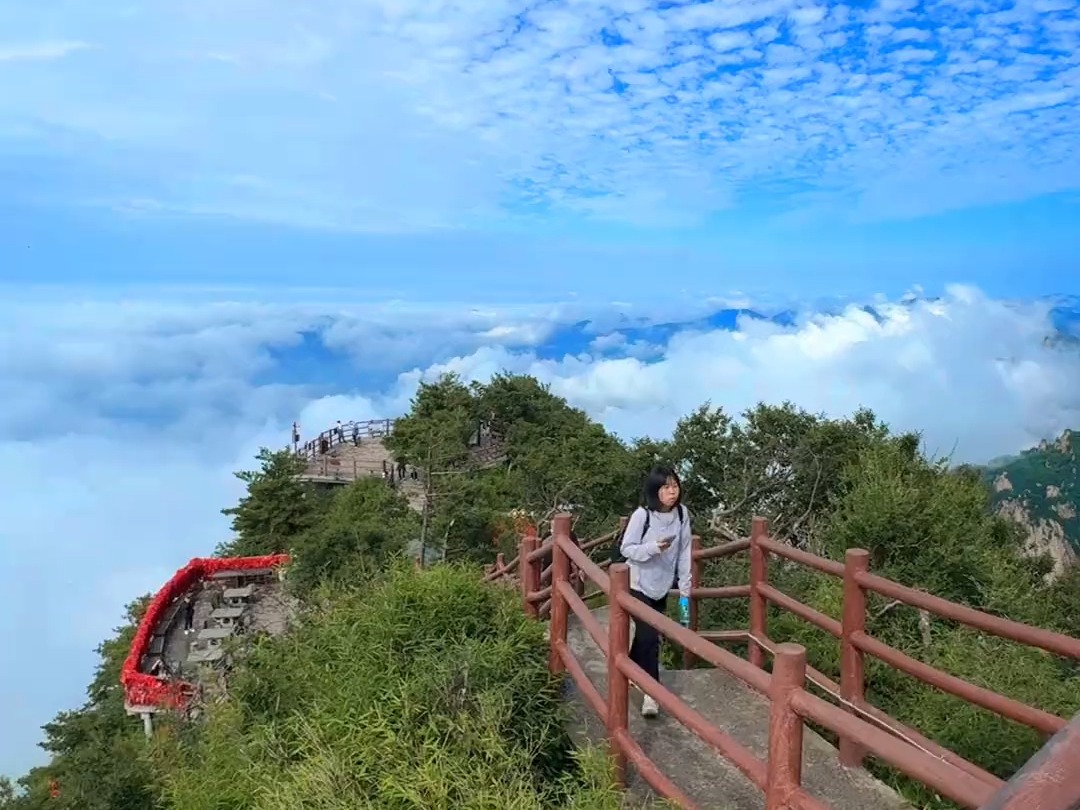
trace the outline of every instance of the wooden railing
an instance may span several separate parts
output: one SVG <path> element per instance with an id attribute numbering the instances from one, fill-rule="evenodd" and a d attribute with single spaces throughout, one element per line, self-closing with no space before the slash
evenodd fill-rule
<path id="1" fill-rule="evenodd" d="M 588 552 L 613 539 L 615 533 L 578 545 L 570 540 L 570 515 L 556 516 L 551 537 L 541 542 L 532 529 L 522 538 L 518 555 L 508 562 L 501 557 L 484 573 L 487 581 L 514 581 L 521 589 L 525 612 L 536 617 L 550 613 L 551 671 L 568 674 L 605 726 L 621 784 L 630 762 L 657 793 L 689 809 L 697 805 L 652 763 L 628 731 L 628 678 L 765 792 L 767 810 L 828 810 L 821 802 L 804 792 L 801 781 L 803 723 L 810 721 L 838 736 L 841 764 L 858 767 L 868 753 L 964 807 L 986 810 L 1076 810 L 1080 795 L 1080 717 L 1071 721 L 970 683 L 917 660 L 871 636 L 866 629 L 866 595 L 871 592 L 1006 639 L 1080 661 L 1080 640 L 961 606 L 870 573 L 868 551 L 850 548 L 841 564 L 770 539 L 766 520 L 754 519 L 751 537 L 704 549 L 694 537 L 689 627 L 684 627 L 630 596 L 627 565 L 609 566 L 590 559 Z M 867 654 L 929 685 L 1056 738 L 1007 783 L 884 713 L 864 700 L 864 659 Z M 685 665 L 699 659 L 727 672 L 770 699 L 768 759 L 762 761 L 629 660 L 629 617 L 652 626 L 683 649 Z M 772 642 L 767 633 L 767 607 L 770 603 L 803 619 L 839 639 L 841 657 L 839 684 L 808 665 L 802 645 Z M 767 563 L 774 556 L 843 580 L 843 613 L 838 620 L 798 601 L 769 584 Z M 607 658 L 608 694 L 601 695 L 567 645 L 567 623 L 571 611 Z M 698 628 L 700 599 L 749 598 L 749 627 L 743 630 L 702 631 Z M 750 553 L 750 584 L 713 588 L 701 587 L 703 562 L 745 551 Z M 599 593 L 607 597 L 610 625 L 605 633 L 586 601 Z M 748 646 L 748 660 L 735 655 L 712 642 L 745 642 Z M 811 685 L 837 704 L 811 693 Z M 773 658 L 771 673 L 765 670 L 767 655 Z M 596 588 L 584 594 L 586 581 Z"/>

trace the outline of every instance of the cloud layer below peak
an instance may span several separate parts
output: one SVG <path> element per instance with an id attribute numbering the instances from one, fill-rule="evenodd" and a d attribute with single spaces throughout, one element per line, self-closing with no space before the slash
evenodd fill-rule
<path id="1" fill-rule="evenodd" d="M 677 418 L 708 399 L 735 413 L 764 399 L 840 416 L 867 405 L 898 430 L 922 430 L 928 450 L 972 462 L 1015 452 L 1080 423 L 1080 302 L 1070 299 L 1021 302 L 993 301 L 975 289 L 956 287 L 939 299 L 875 300 L 822 308 L 704 305 L 647 309 L 626 305 L 557 304 L 540 307 L 412 307 L 312 300 L 294 303 L 166 298 L 73 300 L 11 295 L 0 306 L 0 488 L 14 505 L 5 528 L 5 565 L 0 572 L 0 630 L 24 660 L 64 660 L 68 665 L 46 671 L 9 667 L 0 672 L 0 692 L 22 696 L 0 707 L 0 772 L 19 772 L 33 762 L 37 727 L 61 708 L 76 705 L 93 665 L 92 648 L 118 620 L 123 603 L 160 583 L 190 557 L 209 553 L 229 530 L 219 509 L 234 502 L 242 487 L 230 472 L 246 467 L 259 446 L 283 447 L 294 418 L 308 437 L 338 420 L 396 416 L 406 411 L 417 384 L 449 370 L 480 381 L 503 369 L 534 375 L 624 437 L 667 435 Z"/>

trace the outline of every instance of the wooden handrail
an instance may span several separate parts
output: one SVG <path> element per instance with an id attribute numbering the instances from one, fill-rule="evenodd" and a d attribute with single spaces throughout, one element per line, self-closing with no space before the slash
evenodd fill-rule
<path id="1" fill-rule="evenodd" d="M 787 714 L 770 724 L 770 758 L 766 763 L 708 721 L 633 663 L 609 638 L 608 656 L 620 674 L 633 680 L 644 692 L 657 700 L 658 704 L 765 790 L 768 807 L 782 808 L 796 801 L 793 796 L 802 790 L 797 780 L 801 767 L 793 760 L 795 750 L 801 759 L 801 745 L 790 739 L 796 727 L 801 735 L 802 715 L 796 716 L 804 694 L 819 723 L 823 717 L 857 738 L 870 750 L 916 778 L 923 776 L 935 789 L 969 807 L 976 807 L 994 788 L 937 757 L 913 747 L 806 692 L 804 679 L 795 686 L 788 685 Z M 620 614 L 651 625 L 672 641 L 694 649 L 699 656 L 775 698 L 778 678 L 707 642 L 695 632 L 680 625 L 630 595 L 626 565 L 613 566 L 605 591 L 611 605 L 621 608 Z M 556 533 L 555 550 L 557 563 L 553 615 L 565 616 L 558 604 L 566 593 L 558 578 L 572 560 L 590 575 L 596 568 L 567 537 Z M 562 662 L 573 655 L 566 646 L 566 626 L 553 620 L 550 636 Z M 802 671 L 805 678 L 805 650 L 798 645 L 781 645 L 780 654 L 802 659 Z M 626 757 L 624 730 L 617 727 L 611 737 L 616 756 Z M 815 799 L 800 796 L 796 803 L 803 807 L 822 807 Z M 609 615 L 609 634 L 622 635 L 611 629 L 615 623 L 626 619 Z M 661 795 L 681 802 L 685 798 L 676 792 Z M 578 666 L 566 668 L 573 678 Z M 610 725 L 611 706 L 607 703 L 607 719 Z M 776 757 L 787 757 L 786 764 L 777 762 Z M 774 716 L 779 712 L 774 699 Z M 583 693 L 589 688 L 581 682 Z"/>
<path id="2" fill-rule="evenodd" d="M 1041 628 L 1035 627 L 963 606 L 867 572 L 861 572 L 856 575 L 856 582 L 863 588 L 897 600 L 910 606 L 926 610 L 942 618 L 953 620 L 990 634 L 1029 646 L 1037 647 L 1060 656 L 1080 660 L 1080 640 Z"/>
<path id="3" fill-rule="evenodd" d="M 987 810 L 1076 810 L 1065 802 L 1077 788 L 1058 785 L 1066 771 L 1063 758 L 1080 756 L 1080 715 L 1071 722 L 969 683 L 916 660 L 871 637 L 865 628 L 866 591 L 872 591 L 1008 639 L 1080 661 L 1080 640 L 964 607 L 868 573 L 869 552 L 850 548 L 842 564 L 784 545 L 769 537 L 767 521 L 755 518 L 751 537 L 704 549 L 694 537 L 690 627 L 684 627 L 631 596 L 626 564 L 607 567 L 590 559 L 587 552 L 613 535 L 576 545 L 569 538 L 571 516 L 563 514 L 552 520 L 552 538 L 541 545 L 533 530 L 523 538 L 516 559 L 485 571 L 487 581 L 512 577 L 515 566 L 525 609 L 533 616 L 551 615 L 551 671 L 567 673 L 580 688 L 589 706 L 605 723 L 621 783 L 625 785 L 625 766 L 632 761 L 643 778 L 661 795 L 691 809 L 693 802 L 654 765 L 628 732 L 627 680 L 631 679 L 668 712 L 737 767 L 766 793 L 766 808 L 828 809 L 803 791 L 795 754 L 804 719 L 821 725 L 839 735 L 841 761 L 846 765 L 860 765 L 867 751 L 965 807 Z M 863 655 L 867 653 L 929 684 L 1047 733 L 1059 732 L 1051 754 L 1040 753 L 1009 785 L 864 702 Z M 684 661 L 702 660 L 735 676 L 771 700 L 769 757 L 761 761 L 631 662 L 627 654 L 630 617 L 650 625 L 684 649 Z M 805 651 L 799 645 L 777 644 L 767 637 L 765 605 L 771 603 L 812 623 L 841 641 L 841 679 L 839 685 L 805 663 Z M 844 580 L 843 618 L 839 621 L 801 603 L 768 583 L 768 557 L 774 555 Z M 723 649 L 698 630 L 698 600 L 705 598 L 741 598 L 751 599 L 750 630 L 711 632 L 707 636 L 719 641 L 749 641 L 749 661 Z M 608 696 L 601 696 L 566 643 L 568 617 L 573 611 L 608 662 Z M 751 582 L 746 586 L 701 587 L 703 562 L 745 550 L 751 552 Z M 575 568 L 607 598 L 610 612 L 606 634 L 568 578 Z M 807 691 L 812 684 L 841 705 L 835 705 Z M 767 653 L 775 658 L 772 674 L 763 668 Z M 550 586 L 539 587 L 548 574 Z"/>
<path id="4" fill-rule="evenodd" d="M 996 636 L 1080 660 L 1080 640 L 959 605 L 867 572 L 869 552 L 859 549 L 848 549 L 844 565 L 785 546 L 768 537 L 759 518 L 754 525 L 762 530 L 751 538 L 751 560 L 757 548 L 762 557 L 773 554 L 844 579 L 843 620 L 839 622 L 775 589 L 767 583 L 767 564 L 760 564 L 758 573 L 751 564 L 751 591 L 764 602 L 770 602 L 841 639 L 841 681 L 839 698 L 858 713 L 864 703 L 864 674 L 863 655 L 868 654 L 929 685 L 1043 733 L 1052 734 L 1064 727 L 1068 720 L 974 684 L 917 660 L 869 635 L 865 630 L 865 591 L 870 590 L 946 618 L 955 620 Z M 862 757 L 857 744 L 841 737 L 841 759 L 846 766 L 860 765 Z M 757 632 L 751 616 L 751 635 L 759 637 L 768 634 L 763 625 Z"/>

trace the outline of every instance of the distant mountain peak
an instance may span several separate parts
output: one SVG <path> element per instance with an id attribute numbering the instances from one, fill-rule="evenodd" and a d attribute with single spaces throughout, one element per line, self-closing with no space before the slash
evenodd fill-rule
<path id="1" fill-rule="evenodd" d="M 1055 563 L 1051 577 L 1057 577 L 1070 565 L 1076 564 L 1080 546 L 1080 462 L 1075 430 L 1067 429 L 1056 439 L 1043 441 L 1019 456 L 995 462 L 985 468 L 984 474 L 991 491 L 992 504 L 998 513 L 1017 522 L 1026 531 L 1025 551 L 1032 554 L 1048 553 Z"/>
<path id="2" fill-rule="evenodd" d="M 1066 429 L 1058 438 L 1052 441 L 1044 439 L 1038 444 L 1038 452 L 1044 452 L 1053 449 L 1062 454 L 1071 454 L 1074 446 L 1073 441 L 1075 435 L 1074 431 L 1070 429 Z"/>

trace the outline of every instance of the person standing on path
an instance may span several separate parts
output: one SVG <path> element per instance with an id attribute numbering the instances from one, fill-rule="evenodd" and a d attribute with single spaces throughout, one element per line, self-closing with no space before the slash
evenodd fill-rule
<path id="1" fill-rule="evenodd" d="M 183 604 L 184 615 L 183 617 L 185 634 L 189 634 L 193 632 L 193 626 L 195 610 L 195 604 L 191 593 L 189 592 L 184 595 Z"/>
<path id="2" fill-rule="evenodd" d="M 670 467 L 656 466 L 646 475 L 642 493 L 644 506 L 634 510 L 621 537 L 620 551 L 629 566 L 631 595 L 662 614 L 666 611 L 668 593 L 676 579 L 680 597 L 680 617 L 683 624 L 688 624 L 691 573 L 692 536 L 689 511 L 681 504 L 681 484 L 676 472 Z M 659 680 L 660 635 L 655 628 L 643 622 L 634 621 L 635 629 L 629 653 L 629 658 L 653 678 Z M 641 712 L 644 717 L 656 717 L 659 708 L 654 698 L 644 694 Z"/>

